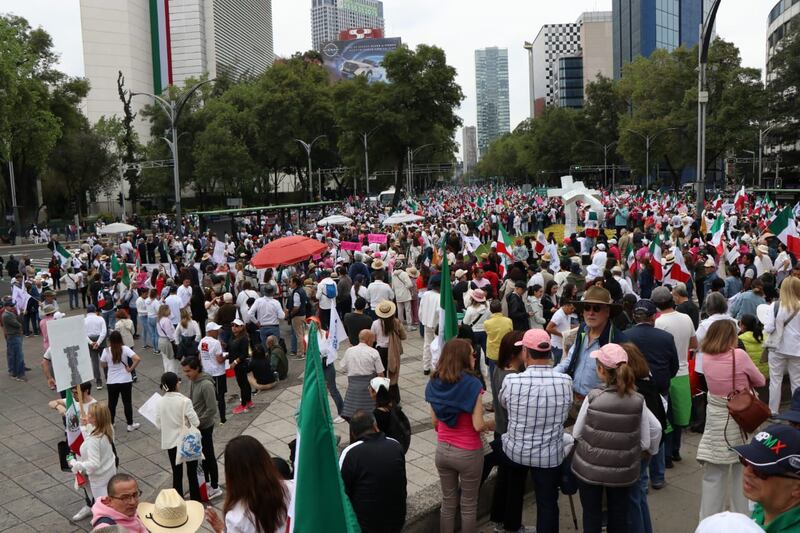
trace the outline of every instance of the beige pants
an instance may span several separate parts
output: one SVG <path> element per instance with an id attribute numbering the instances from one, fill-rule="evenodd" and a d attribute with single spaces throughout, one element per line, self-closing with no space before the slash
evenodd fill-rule
<path id="1" fill-rule="evenodd" d="M 305 333 L 305 318 L 302 316 L 297 316 L 292 319 L 291 323 L 294 334 L 297 339 L 297 355 L 301 357 L 305 355 L 306 349 L 304 337 Z"/>
<path id="2" fill-rule="evenodd" d="M 714 464 L 706 462 L 703 466 L 703 474 L 700 507 L 700 521 L 711 515 L 725 511 L 728 503 L 730 511 L 750 516 L 748 500 L 743 493 L 742 481 L 743 475 L 743 467 L 740 463 L 732 464 Z"/>
<path id="3" fill-rule="evenodd" d="M 476 522 L 478 498 L 484 459 L 483 450 L 465 450 L 443 442 L 439 442 L 436 449 L 435 464 L 440 477 L 442 494 L 442 501 L 440 513 L 440 533 L 452 533 L 455 529 L 455 513 L 459 505 L 459 493 L 460 495 L 461 533 L 476 533 L 477 529 Z"/>

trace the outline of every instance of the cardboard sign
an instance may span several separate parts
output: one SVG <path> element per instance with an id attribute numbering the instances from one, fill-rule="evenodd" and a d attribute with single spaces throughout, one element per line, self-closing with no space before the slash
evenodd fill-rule
<path id="1" fill-rule="evenodd" d="M 368 234 L 368 242 L 372 244 L 376 243 L 380 244 L 387 243 L 388 237 L 386 234 L 375 234 L 372 233 Z"/>
<path id="2" fill-rule="evenodd" d="M 48 321 L 48 334 L 50 342 L 50 348 L 52 368 L 58 392 L 63 391 L 72 387 L 78 386 L 82 383 L 92 381 L 94 377 L 83 315 Z"/>

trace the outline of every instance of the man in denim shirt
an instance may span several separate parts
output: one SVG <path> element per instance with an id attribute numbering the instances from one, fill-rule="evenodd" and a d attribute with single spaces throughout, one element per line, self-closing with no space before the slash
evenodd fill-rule
<path id="1" fill-rule="evenodd" d="M 583 314 L 583 322 L 578 331 L 575 342 L 568 354 L 555 368 L 555 372 L 565 373 L 573 377 L 573 388 L 574 396 L 573 409 L 578 408 L 589 391 L 599 385 L 596 369 L 596 361 L 591 358 L 589 354 L 610 342 L 621 343 L 626 341 L 626 336 L 611 323 L 611 317 L 621 311 L 621 307 L 614 303 L 608 290 L 602 287 L 592 286 L 585 292 L 582 300 L 575 303 L 576 311 Z M 573 414 L 578 414 L 576 409 Z"/>

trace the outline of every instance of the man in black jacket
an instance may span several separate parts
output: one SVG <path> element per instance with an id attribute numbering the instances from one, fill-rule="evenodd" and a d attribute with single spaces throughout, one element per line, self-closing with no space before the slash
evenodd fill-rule
<path id="1" fill-rule="evenodd" d="M 513 327 L 515 331 L 527 331 L 530 327 L 529 316 L 523 298 L 527 288 L 525 281 L 516 281 L 514 291 L 507 296 L 508 312 L 508 317 L 513 321 Z"/>
<path id="2" fill-rule="evenodd" d="M 340 458 L 340 469 L 346 491 L 356 514 L 363 533 L 400 533 L 405 522 L 407 489 L 406 483 L 405 456 L 401 445 L 378 430 L 373 413 L 358 409 L 350 420 L 351 445 L 344 449 Z"/>

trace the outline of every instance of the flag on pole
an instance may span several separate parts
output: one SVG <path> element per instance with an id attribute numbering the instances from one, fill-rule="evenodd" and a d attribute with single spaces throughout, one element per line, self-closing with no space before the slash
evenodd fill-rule
<path id="1" fill-rule="evenodd" d="M 671 252 L 674 258 L 674 262 L 667 277 L 676 282 L 685 283 L 691 278 L 690 270 L 687 267 L 682 253 L 679 247 L 673 245 Z M 666 277 L 665 279 L 665 285 L 666 283 Z"/>
<path id="2" fill-rule="evenodd" d="M 540 229 L 537 233 L 537 236 L 535 245 L 535 250 L 537 254 L 542 254 L 548 245 L 544 234 Z"/>
<path id="3" fill-rule="evenodd" d="M 722 255 L 724 249 L 722 241 L 723 241 L 723 232 L 724 224 L 723 217 L 722 213 L 719 213 L 716 218 L 710 230 L 712 237 L 710 243 L 717 249 L 718 257 Z"/>
<path id="4" fill-rule="evenodd" d="M 329 346 L 326 355 L 326 363 L 331 364 L 335 361 L 338 355 L 338 350 L 339 346 L 344 340 L 348 338 L 346 331 L 336 309 L 332 305 L 330 315 L 328 335 L 327 341 Z"/>
<path id="5" fill-rule="evenodd" d="M 774 221 L 770 224 L 769 229 L 787 248 L 796 258 L 800 259 L 800 238 L 793 215 L 793 211 L 789 208 L 784 208 L 777 216 Z"/>
<path id="6" fill-rule="evenodd" d="M 65 405 L 66 409 L 65 414 L 66 430 L 67 442 L 70 449 L 75 455 L 80 455 L 80 448 L 84 439 L 80 427 L 80 419 L 79 404 L 72 395 L 71 389 L 67 388 L 66 392 Z"/>
<path id="7" fill-rule="evenodd" d="M 315 533 L 323 531 L 333 531 L 345 533 L 355 533 L 361 530 L 345 490 L 339 469 L 336 441 L 327 396 L 326 382 L 324 377 L 316 324 L 312 322 L 310 330 L 302 393 L 296 421 L 297 429 L 295 460 L 295 481 L 288 513 L 287 533 Z"/>
<path id="8" fill-rule="evenodd" d="M 723 200 L 720 194 L 718 194 L 713 203 L 712 206 L 714 210 L 718 211 L 722 208 L 723 202 Z"/>
<path id="9" fill-rule="evenodd" d="M 653 276 L 656 281 L 662 281 L 664 276 L 661 260 L 662 256 L 661 251 L 661 245 L 660 236 L 656 234 L 650 246 L 651 260 L 651 266 L 653 270 Z"/>
<path id="10" fill-rule="evenodd" d="M 741 190 L 737 192 L 734 200 L 734 204 L 737 211 L 741 211 L 743 208 L 747 200 L 747 195 L 745 191 L 745 187 L 742 186 Z"/>
<path id="11" fill-rule="evenodd" d="M 633 270 L 634 265 L 636 261 L 635 258 L 633 243 L 630 241 L 625 252 L 626 259 L 628 267 L 628 270 Z"/>
<path id="12" fill-rule="evenodd" d="M 113 278 L 122 282 L 126 287 L 130 287 L 130 277 L 128 271 L 127 265 L 124 263 L 120 263 L 116 255 L 112 255 L 111 262 L 111 267 Z"/>
<path id="13" fill-rule="evenodd" d="M 502 223 L 503 222 L 498 222 L 498 231 L 497 246 L 496 250 L 498 254 L 504 254 L 513 260 L 514 259 L 512 251 L 513 246 L 513 242 L 511 238 L 506 231 Z"/>
<path id="14" fill-rule="evenodd" d="M 53 254 L 58 257 L 62 268 L 66 269 L 71 266 L 71 260 L 73 256 L 60 244 L 58 244 Z"/>
<path id="15" fill-rule="evenodd" d="M 599 235 L 599 231 L 598 214 L 593 211 L 589 211 L 586 218 L 585 225 L 585 231 L 586 237 L 595 238 Z"/>

